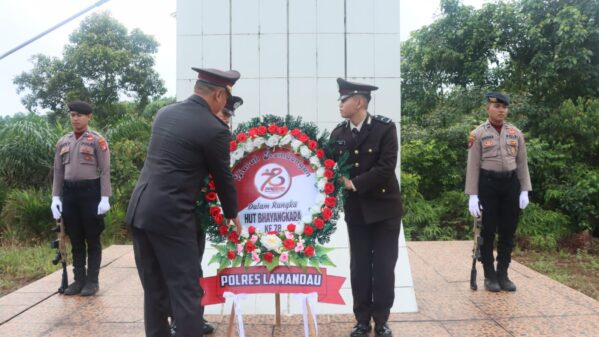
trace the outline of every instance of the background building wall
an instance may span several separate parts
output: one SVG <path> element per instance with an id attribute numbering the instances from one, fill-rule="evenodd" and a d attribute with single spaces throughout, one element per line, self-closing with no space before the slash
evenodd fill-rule
<path id="1" fill-rule="evenodd" d="M 388 116 L 396 122 L 400 121 L 400 65 L 399 0 L 177 0 L 177 100 L 183 100 L 191 94 L 196 74 L 190 66 L 239 70 L 242 76 L 234 88 L 234 94 L 243 97 L 244 105 L 240 107 L 234 123 L 238 123 L 263 114 L 300 115 L 306 120 L 316 122 L 320 129 L 332 130 L 341 120 L 338 109 L 336 77 L 373 84 L 381 88 L 375 92 L 369 109 L 370 113 Z"/>

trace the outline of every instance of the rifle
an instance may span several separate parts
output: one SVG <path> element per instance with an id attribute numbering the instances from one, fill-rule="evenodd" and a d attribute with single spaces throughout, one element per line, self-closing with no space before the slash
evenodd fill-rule
<path id="1" fill-rule="evenodd" d="M 476 263 L 478 259 L 480 259 L 481 255 L 480 248 L 483 243 L 483 239 L 481 235 L 482 227 L 483 226 L 482 221 L 483 214 L 482 213 L 482 207 L 480 211 L 481 215 L 478 217 L 474 218 L 473 225 L 473 238 L 474 236 L 473 243 L 474 243 L 472 251 L 472 264 L 470 276 L 470 288 L 473 290 L 477 290 L 477 276 Z"/>
<path id="2" fill-rule="evenodd" d="M 62 218 L 59 218 L 56 222 L 56 226 L 50 230 L 57 233 L 57 239 L 51 242 L 51 248 L 57 249 L 56 255 L 52 261 L 53 265 L 62 264 L 62 278 L 60 287 L 58 288 L 58 292 L 62 294 L 68 286 L 67 261 L 66 238 L 65 230 L 64 225 Z"/>

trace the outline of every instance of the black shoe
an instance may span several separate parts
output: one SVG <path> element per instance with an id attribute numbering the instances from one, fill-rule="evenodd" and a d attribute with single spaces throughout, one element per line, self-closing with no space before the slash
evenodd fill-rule
<path id="1" fill-rule="evenodd" d="M 215 329 L 213 325 L 208 322 L 204 319 L 202 319 L 203 323 L 203 333 L 204 335 L 208 334 L 212 334 L 213 333 Z"/>
<path id="2" fill-rule="evenodd" d="M 350 336 L 351 337 L 366 337 L 369 333 L 370 332 L 372 327 L 371 326 L 368 322 L 358 322 L 352 329 Z"/>
<path id="3" fill-rule="evenodd" d="M 99 283 L 95 282 L 86 282 L 86 283 L 82 290 L 81 291 L 81 296 L 91 296 L 97 293 L 99 289 Z"/>
<path id="4" fill-rule="evenodd" d="M 392 331 L 386 323 L 383 324 L 375 324 L 375 336 L 380 337 L 391 337 L 392 335 Z"/>
<path id="5" fill-rule="evenodd" d="M 494 274 L 493 276 L 485 278 L 484 282 L 484 286 L 487 291 L 494 292 L 499 292 L 501 289 L 496 276 Z"/>
<path id="6" fill-rule="evenodd" d="M 516 285 L 508 278 L 507 273 L 505 274 L 499 274 L 498 277 L 498 282 L 501 289 L 502 290 L 511 292 L 516 291 Z"/>
<path id="7" fill-rule="evenodd" d="M 170 327 L 171 337 L 175 337 L 176 335 L 176 324 L 174 319 L 172 317 L 171 320 Z"/>
<path id="8" fill-rule="evenodd" d="M 66 288 L 63 294 L 66 295 L 75 295 L 81 293 L 82 290 L 84 286 L 84 282 L 80 281 L 75 281 Z"/>

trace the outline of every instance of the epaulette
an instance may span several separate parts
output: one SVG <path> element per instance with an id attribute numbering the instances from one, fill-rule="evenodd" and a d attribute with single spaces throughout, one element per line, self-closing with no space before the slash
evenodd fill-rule
<path id="1" fill-rule="evenodd" d="M 376 120 L 386 124 L 390 123 L 393 121 L 389 118 L 381 115 L 375 115 L 372 117 Z"/>
<path id="2" fill-rule="evenodd" d="M 334 130 L 338 128 L 347 126 L 348 120 L 345 120 L 343 121 L 338 124 L 337 125 L 334 129 Z"/>

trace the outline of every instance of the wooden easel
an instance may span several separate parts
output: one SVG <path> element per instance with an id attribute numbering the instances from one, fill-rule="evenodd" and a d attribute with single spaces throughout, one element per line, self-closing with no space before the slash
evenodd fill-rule
<path id="1" fill-rule="evenodd" d="M 309 331 L 309 337 L 317 337 L 315 325 L 312 315 L 312 311 L 310 305 L 308 301 L 306 301 L 307 311 L 307 315 Z M 230 314 L 228 323 L 226 337 L 233 337 L 234 324 L 235 318 L 235 305 L 233 302 Z M 275 326 L 279 327 L 281 326 L 280 303 L 280 293 L 275 293 Z"/>

